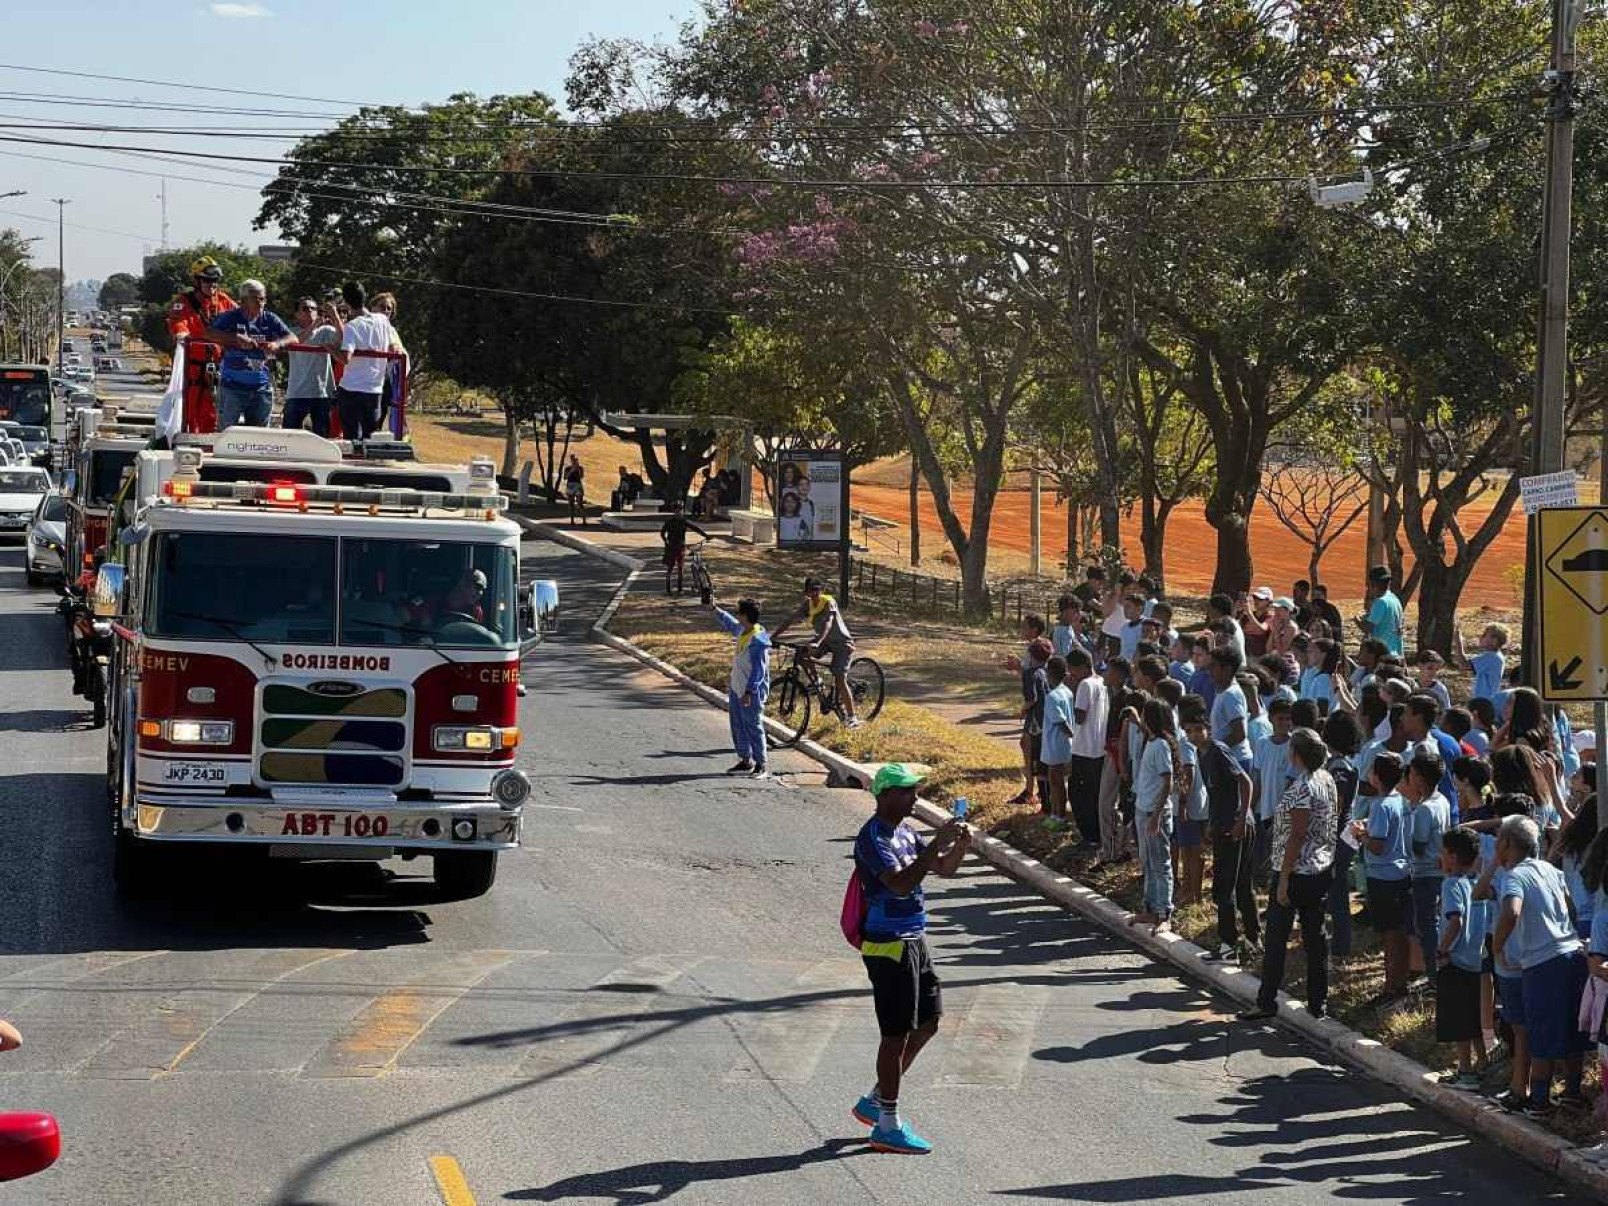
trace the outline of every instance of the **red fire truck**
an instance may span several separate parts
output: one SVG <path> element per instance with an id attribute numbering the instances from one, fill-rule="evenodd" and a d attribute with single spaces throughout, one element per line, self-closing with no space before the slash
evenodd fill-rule
<path id="1" fill-rule="evenodd" d="M 124 563 L 103 566 L 95 587 L 95 611 L 113 621 L 108 760 L 117 883 L 123 891 L 147 891 L 176 846 L 254 846 L 283 859 L 336 859 L 432 856 L 436 886 L 448 899 L 481 895 L 494 883 L 498 852 L 517 846 L 529 780 L 514 764 L 520 740 L 517 711 L 521 655 L 540 637 L 535 590 L 519 588 L 520 529 L 506 517 L 489 460 L 458 467 L 354 461 L 344 447 L 305 432 L 235 428 L 174 449 L 137 454 L 134 522 L 118 536 Z"/>
<path id="2" fill-rule="evenodd" d="M 66 447 L 66 486 L 68 494 L 67 544 L 64 568 L 71 580 L 86 563 L 87 558 L 106 544 L 109 517 L 126 475 L 139 452 L 151 442 L 149 425 L 124 425 L 110 420 L 104 411 L 84 408 L 75 412 Z"/>

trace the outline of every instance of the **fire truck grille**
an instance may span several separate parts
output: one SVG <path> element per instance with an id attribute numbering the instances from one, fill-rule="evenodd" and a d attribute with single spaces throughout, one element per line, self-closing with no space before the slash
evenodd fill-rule
<path id="1" fill-rule="evenodd" d="M 359 686 L 349 694 L 321 693 L 290 684 L 268 684 L 263 691 L 259 740 L 259 776 L 265 783 L 397 787 L 405 782 L 408 698 L 405 689 L 387 688 L 365 691 Z"/>

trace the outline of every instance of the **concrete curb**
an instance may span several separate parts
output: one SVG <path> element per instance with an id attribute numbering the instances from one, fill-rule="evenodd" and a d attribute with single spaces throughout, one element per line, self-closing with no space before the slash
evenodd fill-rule
<path id="1" fill-rule="evenodd" d="M 1532 1122 L 1502 1110 L 1479 1095 L 1443 1087 L 1427 1068 L 1330 1018 L 1314 1020 L 1301 1002 L 1279 993 L 1278 1020 L 1318 1048 L 1362 1070 L 1467 1129 L 1510 1150 L 1574 1187 L 1608 1203 L 1608 1150 L 1579 1148 Z M 1245 970 L 1202 961 L 1203 949 L 1175 934 L 1157 935 L 1129 924 L 1132 913 L 1073 878 L 1057 872 L 993 836 L 980 835 L 972 850 L 997 870 L 1160 960 L 1244 1003 L 1253 1003 L 1260 989 L 1260 978 Z M 642 570 L 642 564 L 568 533 L 520 518 L 527 530 L 631 570 L 591 629 L 592 638 L 635 659 L 723 710 L 727 696 L 605 629 Z M 834 784 L 868 789 L 876 768 L 859 764 L 806 738 L 793 747 L 829 768 Z M 948 811 L 922 798 L 914 815 L 936 827 L 951 819 Z M 766 721 L 767 730 L 775 732 L 774 722 Z"/>
<path id="2" fill-rule="evenodd" d="M 645 568 L 647 563 L 611 549 L 605 548 L 565 530 L 520 515 L 511 515 L 515 523 L 527 532 L 630 571 L 639 571 Z"/>

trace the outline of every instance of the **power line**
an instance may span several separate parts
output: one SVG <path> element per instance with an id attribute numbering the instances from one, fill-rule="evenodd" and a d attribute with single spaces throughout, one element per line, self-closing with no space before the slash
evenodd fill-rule
<path id="1" fill-rule="evenodd" d="M 721 176 L 678 173 L 637 173 L 548 168 L 465 168 L 448 166 L 394 165 L 342 160 L 302 160 L 140 146 L 94 144 L 66 140 L 0 135 L 0 141 L 111 152 L 133 152 L 181 158 L 308 168 L 338 168 L 382 172 L 430 172 L 440 174 L 612 180 L 664 183 L 710 183 L 761 187 L 844 188 L 899 191 L 921 189 L 984 190 L 1167 187 L 1203 187 L 1231 184 L 1264 184 L 1301 182 L 1309 175 L 1268 174 L 1221 177 L 1077 180 L 1035 179 L 959 180 L 816 179 L 779 176 Z"/>
<path id="2" fill-rule="evenodd" d="M 0 70 L 6 70 L 65 77 L 145 85 L 173 89 L 203 90 L 209 93 L 262 97 L 273 99 L 293 100 L 328 105 L 350 106 L 354 108 L 369 107 L 369 103 L 244 89 L 206 84 L 198 84 L 52 68 L 11 64 L 0 64 Z"/>
<path id="3" fill-rule="evenodd" d="M 186 113 L 216 116 L 253 116 L 294 118 L 302 120 L 321 118 L 344 120 L 349 114 L 341 111 L 319 112 L 297 109 L 254 108 L 151 102 L 134 99 L 117 99 L 71 94 L 24 92 L 0 90 L 0 100 L 24 104 L 162 112 Z"/>
<path id="4" fill-rule="evenodd" d="M 362 269 L 324 264 L 296 259 L 297 266 L 354 277 L 364 277 L 415 284 L 430 287 L 538 300 L 570 302 L 616 308 L 639 309 L 663 309 L 686 313 L 705 313 L 729 315 L 735 312 L 732 308 L 681 305 L 665 302 L 616 300 L 465 284 L 407 275 L 373 269 Z"/>
<path id="5" fill-rule="evenodd" d="M 143 242 L 156 243 L 157 239 L 148 235 L 140 235 L 129 232 L 74 222 L 64 222 L 66 227 L 123 237 Z M 19 219 L 47 223 L 54 226 L 57 222 L 56 218 L 16 211 L 0 209 L 0 215 Z"/>

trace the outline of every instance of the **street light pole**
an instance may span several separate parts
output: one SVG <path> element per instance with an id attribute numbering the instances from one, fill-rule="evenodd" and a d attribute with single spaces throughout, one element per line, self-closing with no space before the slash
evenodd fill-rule
<path id="1" fill-rule="evenodd" d="M 58 337 L 57 356 L 58 377 L 64 374 L 65 314 L 64 212 L 64 207 L 71 201 L 63 198 L 54 198 L 54 202 L 58 205 L 58 284 L 57 333 Z"/>

